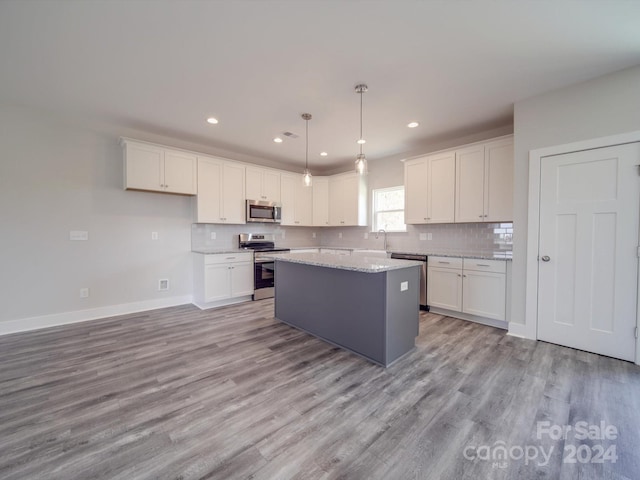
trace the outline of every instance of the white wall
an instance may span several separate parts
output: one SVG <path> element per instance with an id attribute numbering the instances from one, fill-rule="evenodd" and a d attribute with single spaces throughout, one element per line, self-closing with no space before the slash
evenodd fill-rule
<path id="1" fill-rule="evenodd" d="M 512 329 L 516 334 L 536 335 L 533 326 L 524 326 L 526 302 L 525 288 L 526 268 L 528 189 L 528 156 L 530 150 L 627 132 L 640 130 L 640 66 L 637 66 L 515 103 L 514 118 L 514 148 L 515 158 L 514 181 L 514 245 L 512 307 Z"/>
<path id="2" fill-rule="evenodd" d="M 122 187 L 122 154 L 117 135 L 92 130 L 55 117 L 15 108 L 1 108 L 0 113 L 0 144 L 3 150 L 0 165 L 0 332 L 19 330 L 22 321 L 25 329 L 46 325 L 46 321 L 33 323 L 33 317 L 79 311 L 89 318 L 92 312 L 107 313 L 106 306 L 137 304 L 148 307 L 183 302 L 192 293 L 191 240 L 192 198 L 182 196 L 126 191 Z M 89 241 L 69 241 L 69 230 L 89 230 Z M 158 292 L 157 286 L 159 278 L 169 278 L 169 292 Z M 90 298 L 79 299 L 80 287 L 90 287 Z M 159 241 L 151 241 L 151 231 L 159 232 Z M 58 315 L 53 323 L 64 322 L 67 317 Z"/>

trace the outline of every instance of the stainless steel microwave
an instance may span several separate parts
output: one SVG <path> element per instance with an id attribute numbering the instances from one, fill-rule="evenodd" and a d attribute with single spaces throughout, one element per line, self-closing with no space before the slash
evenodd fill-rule
<path id="1" fill-rule="evenodd" d="M 271 202 L 251 200 L 247 199 L 246 202 L 246 222 L 248 223 L 252 222 L 263 223 L 281 223 L 281 204 L 276 202 Z"/>

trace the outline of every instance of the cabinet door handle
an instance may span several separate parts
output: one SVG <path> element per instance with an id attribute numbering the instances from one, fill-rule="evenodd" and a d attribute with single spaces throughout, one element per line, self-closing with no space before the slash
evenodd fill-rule
<path id="1" fill-rule="evenodd" d="M 481 267 L 490 267 L 490 265 L 486 264 L 476 264 L 476 266 Z"/>
<path id="2" fill-rule="evenodd" d="M 450 264 L 450 262 L 446 261 L 438 261 L 438 263 L 443 264 Z"/>
<path id="3" fill-rule="evenodd" d="M 169 188 L 169 185 L 165 184 L 165 188 Z"/>
<path id="4" fill-rule="evenodd" d="M 479 215 L 479 218 L 483 218 L 483 215 Z"/>
<path id="5" fill-rule="evenodd" d="M 458 277 L 461 277 L 461 274 L 457 274 Z"/>
<path id="6" fill-rule="evenodd" d="M 484 218 L 485 216 L 485 218 L 489 216 L 487 215 L 483 215 Z"/>
<path id="7" fill-rule="evenodd" d="M 237 257 L 226 257 L 227 260 L 232 260 L 236 258 Z"/>
<path id="8" fill-rule="evenodd" d="M 468 277 L 466 276 L 468 275 L 463 275 L 464 278 Z"/>

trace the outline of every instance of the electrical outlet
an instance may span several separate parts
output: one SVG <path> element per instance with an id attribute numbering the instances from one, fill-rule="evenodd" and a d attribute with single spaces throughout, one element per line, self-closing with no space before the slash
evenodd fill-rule
<path id="1" fill-rule="evenodd" d="M 343 238 L 343 236 L 342 232 L 339 232 L 338 234 L 338 238 L 341 239 Z"/>
<path id="2" fill-rule="evenodd" d="M 368 239 L 369 235 L 368 232 L 364 232 L 364 238 L 365 240 Z"/>
<path id="3" fill-rule="evenodd" d="M 425 233 L 420 233 L 419 236 L 419 240 L 423 241 L 427 240 L 427 234 Z"/>
<path id="4" fill-rule="evenodd" d="M 210 235 L 210 239 L 212 240 L 216 240 L 216 232 L 211 232 Z"/>
<path id="5" fill-rule="evenodd" d="M 80 289 L 80 298 L 88 298 L 90 295 L 89 290 L 90 289 L 85 287 Z"/>
<path id="6" fill-rule="evenodd" d="M 281 235 L 281 236 L 284 241 L 285 237 L 285 232 L 286 234 L 285 230 L 282 230 Z"/>
<path id="7" fill-rule="evenodd" d="M 316 232 L 312 232 L 312 238 L 314 238 L 315 240 L 316 236 Z"/>
<path id="8" fill-rule="evenodd" d="M 169 279 L 159 279 L 158 282 L 158 290 L 161 291 L 165 291 L 169 290 Z"/>
<path id="9" fill-rule="evenodd" d="M 158 232 L 152 232 L 151 235 L 151 239 L 154 240 L 158 240 Z"/>
<path id="10" fill-rule="evenodd" d="M 400 291 L 407 291 L 408 289 L 408 281 L 403 281 L 405 282 L 401 282 L 400 287 Z"/>
<path id="11" fill-rule="evenodd" d="M 433 239 L 433 237 L 432 233 L 428 233 L 427 236 L 427 240 L 429 240 L 429 241 Z"/>

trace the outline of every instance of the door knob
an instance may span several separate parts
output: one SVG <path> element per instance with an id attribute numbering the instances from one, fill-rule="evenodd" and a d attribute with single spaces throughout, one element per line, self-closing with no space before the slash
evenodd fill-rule
<path id="1" fill-rule="evenodd" d="M 548 262 L 550 261 L 550 257 L 548 256 L 542 256 L 541 259 L 543 262 Z"/>

